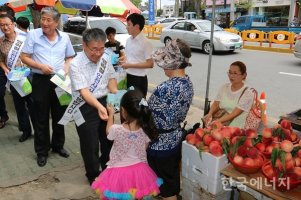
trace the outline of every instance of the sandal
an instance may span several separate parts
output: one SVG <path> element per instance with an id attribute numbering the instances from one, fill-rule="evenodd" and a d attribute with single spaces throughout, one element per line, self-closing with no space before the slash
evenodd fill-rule
<path id="1" fill-rule="evenodd" d="M 0 121 L 0 129 L 4 128 L 6 124 L 6 122 L 4 121 Z"/>

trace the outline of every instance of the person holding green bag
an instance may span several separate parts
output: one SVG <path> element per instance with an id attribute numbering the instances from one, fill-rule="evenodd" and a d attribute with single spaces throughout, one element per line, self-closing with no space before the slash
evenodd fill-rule
<path id="1" fill-rule="evenodd" d="M 0 15 L 0 24 L 1 30 L 4 34 L 4 36 L 0 38 L 0 63 L 1 67 L 7 76 L 10 71 L 15 68 L 21 67 L 22 65 L 21 61 L 19 57 L 22 47 L 22 37 L 26 39 L 26 33 L 22 36 L 20 32 L 15 32 L 15 26 L 13 17 L 10 15 Z M 23 132 L 23 133 L 19 139 L 19 142 L 23 142 L 27 140 L 32 134 L 31 121 L 34 126 L 33 105 L 31 95 L 29 94 L 25 96 L 20 95 L 16 88 L 10 84 L 10 88 L 12 95 L 17 116 L 19 126 L 19 130 Z M 23 89 L 31 88 L 31 85 L 26 78 L 26 84 L 22 84 L 29 86 Z M 19 50 L 16 50 L 16 47 L 19 47 Z M 17 52 L 13 52 L 14 49 Z"/>

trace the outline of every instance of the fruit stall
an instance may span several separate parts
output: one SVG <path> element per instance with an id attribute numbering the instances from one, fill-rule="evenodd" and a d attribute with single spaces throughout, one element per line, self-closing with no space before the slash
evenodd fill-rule
<path id="1" fill-rule="evenodd" d="M 271 199 L 301 199 L 301 142 L 299 133 L 292 129 L 290 121 L 283 119 L 280 124 L 275 124 L 274 127 L 264 127 L 259 133 L 253 129 L 242 129 L 234 127 L 223 126 L 221 123 L 215 122 L 209 127 L 205 128 L 197 128 L 187 135 L 182 146 L 182 195 L 184 199 L 196 200 L 203 199 L 230 199 L 231 195 L 231 191 L 235 188 L 250 194 L 255 198 L 264 200 Z M 206 198 L 203 194 L 207 194 Z M 234 193 L 232 192 L 232 198 Z"/>

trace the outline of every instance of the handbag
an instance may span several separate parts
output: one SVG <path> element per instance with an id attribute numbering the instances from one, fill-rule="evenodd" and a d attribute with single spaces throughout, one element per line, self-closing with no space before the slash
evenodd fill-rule
<path id="1" fill-rule="evenodd" d="M 258 99 L 258 95 L 257 91 L 253 88 L 251 88 L 251 89 L 254 94 L 253 104 L 247 116 L 245 123 L 245 129 L 253 129 L 257 130 L 262 120 L 263 111 L 263 107 L 262 103 Z"/>

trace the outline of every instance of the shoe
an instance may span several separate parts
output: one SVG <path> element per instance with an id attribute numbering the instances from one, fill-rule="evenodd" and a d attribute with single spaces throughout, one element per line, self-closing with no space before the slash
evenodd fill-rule
<path id="1" fill-rule="evenodd" d="M 47 156 L 38 155 L 37 160 L 37 162 L 38 166 L 42 167 L 46 165 L 47 161 Z"/>
<path id="2" fill-rule="evenodd" d="M 52 149 L 54 150 L 51 150 L 55 153 L 59 154 L 61 157 L 68 158 L 69 156 L 69 155 L 68 151 L 63 148 L 59 150 Z"/>
<path id="3" fill-rule="evenodd" d="M 9 117 L 7 116 L 3 117 L 1 117 L 0 122 L 0 129 L 4 128 L 6 124 L 7 120 L 8 122 Z"/>
<path id="4" fill-rule="evenodd" d="M 30 138 L 31 136 L 31 134 L 25 133 L 23 133 L 19 139 L 19 142 L 23 142 Z"/>

